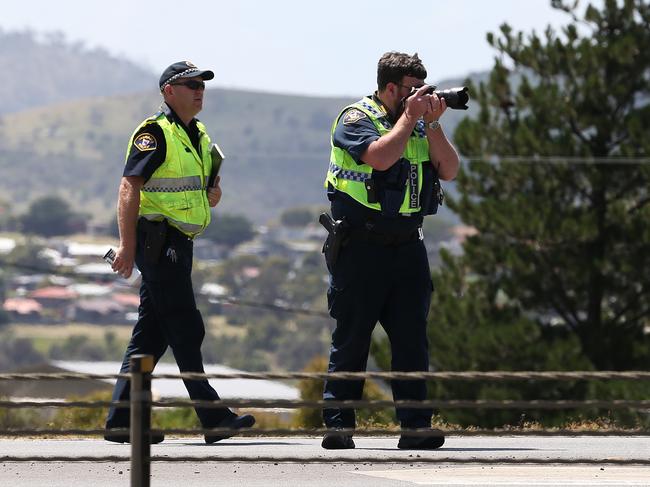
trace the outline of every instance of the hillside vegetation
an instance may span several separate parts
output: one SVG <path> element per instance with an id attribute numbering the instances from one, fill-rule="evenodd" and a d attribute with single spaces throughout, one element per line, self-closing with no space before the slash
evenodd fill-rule
<path id="1" fill-rule="evenodd" d="M 3 88 L 0 94 L 0 114 L 15 112 L 30 108 L 82 97 L 119 94 L 140 91 L 149 87 L 155 87 L 156 79 L 152 75 L 148 67 L 139 66 L 127 60 L 114 57 L 104 50 L 98 48 L 90 49 L 80 42 L 69 42 L 61 32 L 38 35 L 30 31 L 4 31 L 0 28 L 0 65 L 10 74 L 3 77 Z"/>
<path id="2" fill-rule="evenodd" d="M 24 211 L 31 202 L 43 196 L 54 194 L 65 197 L 75 210 L 88 212 L 96 222 L 105 222 L 113 215 L 127 142 L 134 128 L 146 117 L 156 112 L 161 100 L 156 88 L 158 75 L 146 67 L 113 56 L 101 49 L 89 49 L 82 43 L 71 43 L 62 33 L 36 34 L 30 31 L 8 32 L 0 30 L 0 65 L 14 67 L 0 92 L 0 188 L 13 213 Z M 278 217 L 285 208 L 326 203 L 322 186 L 329 159 L 329 131 L 334 118 L 342 107 L 354 99 L 308 97 L 208 88 L 203 112 L 198 117 L 206 123 L 210 135 L 225 151 L 227 158 L 222 170 L 223 199 L 218 212 L 245 213 L 250 220 L 259 223 Z M 443 119 L 448 136 L 466 113 L 449 110 Z M 438 83 L 441 89 L 461 84 L 461 79 Z M 486 75 L 471 76 L 476 81 Z M 369 85 L 368 94 L 375 88 Z"/>
<path id="3" fill-rule="evenodd" d="M 284 208 L 325 203 L 322 185 L 329 158 L 329 132 L 332 121 L 342 107 L 353 99 L 307 97 L 218 89 L 206 90 L 204 110 L 198 117 L 206 123 L 210 135 L 223 149 L 227 157 L 222 170 L 223 201 L 220 207 L 221 211 L 247 214 L 252 221 L 261 222 L 279 215 Z M 35 198 L 52 193 L 64 196 L 73 204 L 93 212 L 96 219 L 105 220 L 113 210 L 127 143 L 132 131 L 143 118 L 157 111 L 161 97 L 154 90 L 138 94 L 86 99 L 5 115 L 0 126 L 0 169 L 3 175 L 0 186 L 5 196 L 17 207 L 24 207 Z M 449 135 L 464 113 L 450 110 L 445 116 L 445 126 Z"/>

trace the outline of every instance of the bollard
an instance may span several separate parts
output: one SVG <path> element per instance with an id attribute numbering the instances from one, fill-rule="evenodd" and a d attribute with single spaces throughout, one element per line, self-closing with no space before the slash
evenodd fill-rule
<path id="1" fill-rule="evenodd" d="M 154 365 L 153 356 L 149 355 L 132 355 L 130 359 L 131 386 L 130 391 L 130 430 L 131 452 L 131 487 L 150 487 L 150 451 L 151 431 L 150 427 L 151 417 L 151 374 Z"/>

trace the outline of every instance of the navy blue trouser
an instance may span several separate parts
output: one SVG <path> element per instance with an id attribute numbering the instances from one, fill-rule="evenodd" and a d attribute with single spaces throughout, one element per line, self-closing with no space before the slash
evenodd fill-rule
<path id="1" fill-rule="evenodd" d="M 396 246 L 389 246 L 357 240 L 353 240 L 340 250 L 338 260 L 331 271 L 328 301 L 330 314 L 337 322 L 332 337 L 328 372 L 351 371 L 365 371 L 367 363 L 372 331 L 378 321 L 385 330 L 391 343 L 392 362 L 392 371 L 427 371 L 429 362 L 426 330 L 427 316 L 433 289 L 426 250 L 422 241 L 415 241 Z M 324 400 L 359 400 L 362 396 L 364 381 L 327 380 L 324 389 Z M 391 383 L 394 400 L 426 400 L 426 382 L 422 380 L 395 381 Z M 421 428 L 431 426 L 432 409 L 397 408 L 397 416 L 402 428 Z M 355 413 L 353 409 L 325 408 L 322 413 L 327 428 L 355 428 Z"/>
<path id="2" fill-rule="evenodd" d="M 129 369 L 129 358 L 135 354 L 151 354 L 156 364 L 170 345 L 180 372 L 204 372 L 201 351 L 201 346 L 205 333 L 203 321 L 195 302 L 191 278 L 193 251 L 193 242 L 176 230 L 169 228 L 167 240 L 158 263 L 152 264 L 144 261 L 144 236 L 142 226 L 138 225 L 136 263 L 143 277 L 140 293 L 139 317 L 134 329 L 124 357 L 120 373 L 127 373 Z M 191 400 L 218 400 L 219 396 L 206 380 L 183 380 Z M 223 419 L 234 414 L 228 408 L 195 408 L 201 424 L 205 428 L 213 427 Z M 130 422 L 129 409 L 110 407 L 106 424 L 107 428 L 127 428 Z M 130 394 L 130 381 L 118 378 L 111 398 L 115 401 L 128 401 Z"/>

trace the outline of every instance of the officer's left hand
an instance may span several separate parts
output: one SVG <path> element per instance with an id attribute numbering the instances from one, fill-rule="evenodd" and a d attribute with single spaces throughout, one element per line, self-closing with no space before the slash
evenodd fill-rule
<path id="1" fill-rule="evenodd" d="M 207 194 L 210 207 L 214 207 L 218 204 L 220 200 L 222 195 L 222 191 L 219 185 L 220 180 L 220 176 L 216 176 L 215 185 L 211 187 L 207 188 Z"/>

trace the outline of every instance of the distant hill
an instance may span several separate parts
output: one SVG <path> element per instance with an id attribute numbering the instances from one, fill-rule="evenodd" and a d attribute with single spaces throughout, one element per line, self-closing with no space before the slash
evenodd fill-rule
<path id="1" fill-rule="evenodd" d="M 65 196 L 78 209 L 91 213 L 96 221 L 107 221 L 114 212 L 116 197 L 128 139 L 139 122 L 156 111 L 161 99 L 156 87 L 157 76 L 128 61 L 115 59 L 102 50 L 89 50 L 81 45 L 67 43 L 61 34 L 50 34 L 39 40 L 30 32 L 4 32 L 0 31 L 0 65 L 14 67 L 11 76 L 5 77 L 0 95 L 0 198 L 9 201 L 16 211 L 20 211 L 36 198 L 50 193 Z M 341 108 L 354 99 L 296 96 L 211 88 L 206 91 L 205 108 L 198 117 L 205 122 L 211 136 L 224 150 L 227 157 L 222 170 L 223 199 L 219 211 L 245 214 L 256 223 L 263 223 L 290 207 L 327 204 L 322 185 L 329 158 L 329 132 L 332 121 Z M 449 110 L 442 120 L 446 131 L 450 137 L 457 124 L 467 113 Z M 462 84 L 461 79 L 438 83 L 440 89 Z M 471 77 L 482 80 L 486 74 L 480 73 Z"/>
<path id="2" fill-rule="evenodd" d="M 254 222 L 261 223 L 278 215 L 285 208 L 305 205 L 326 204 L 322 185 L 329 158 L 329 137 L 330 125 L 340 109 L 353 99 L 306 97 L 217 89 L 206 90 L 205 109 L 198 117 L 207 124 L 210 135 L 225 150 L 226 158 L 222 171 L 222 184 L 224 195 L 220 209 L 227 212 L 246 213 Z M 0 121 L 0 185 L 4 197 L 19 207 L 44 194 L 59 193 L 76 205 L 93 212 L 100 221 L 113 211 L 127 143 L 132 131 L 142 119 L 156 111 L 160 101 L 160 95 L 154 91 L 134 95 L 86 99 L 5 115 Z M 443 119 L 446 132 L 451 136 L 455 127 L 466 112 L 448 110 Z"/>
<path id="3" fill-rule="evenodd" d="M 8 32 L 0 30 L 0 64 L 3 68 L 4 75 L 0 95 L 0 114 L 14 112 L 30 108 L 84 97 L 122 94 L 136 92 L 155 86 L 156 82 L 155 76 L 147 69 L 138 66 L 134 63 L 127 60 L 115 58 L 102 49 L 88 49 L 82 43 L 69 43 L 61 33 L 52 33 L 38 36 L 30 31 Z"/>

